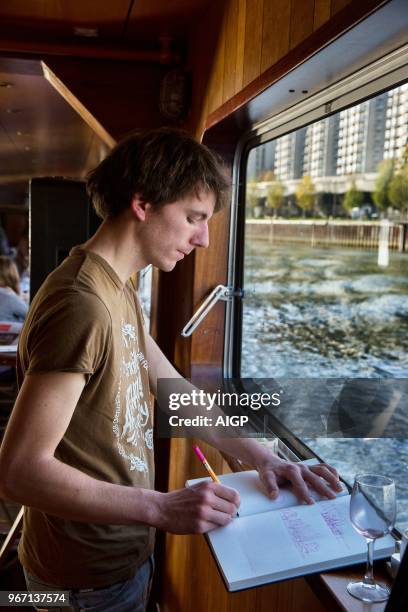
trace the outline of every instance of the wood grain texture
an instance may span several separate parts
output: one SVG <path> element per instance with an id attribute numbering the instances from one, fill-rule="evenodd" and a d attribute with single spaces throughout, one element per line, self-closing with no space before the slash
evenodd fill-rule
<path id="1" fill-rule="evenodd" d="M 213 217 L 210 222 L 210 246 L 205 250 L 197 251 L 195 255 L 195 281 L 193 298 L 195 311 L 199 304 L 217 284 L 226 283 L 227 269 L 228 231 L 230 210 L 226 209 Z M 191 358 L 193 363 L 198 364 L 215 363 L 220 364 L 222 360 L 223 348 L 223 324 L 225 313 L 225 302 L 220 302 L 212 309 L 203 322 L 192 336 Z"/>
<path id="2" fill-rule="evenodd" d="M 262 39 L 263 0 L 253 0 L 247 2 L 245 26 L 245 45 L 244 56 L 243 85 L 245 86 L 259 76 L 261 69 Z"/>
<path id="3" fill-rule="evenodd" d="M 192 74 L 192 98 L 190 114 L 184 126 L 200 140 L 206 118 L 209 112 L 210 103 L 216 90 L 215 83 L 211 84 L 214 79 L 215 65 L 218 59 L 215 51 L 218 47 L 219 40 L 223 35 L 224 13 L 229 5 L 225 2 L 211 3 L 202 19 L 197 20 L 195 27 L 190 31 L 189 42 L 190 51 L 187 66 Z M 218 99 L 222 100 L 223 82 L 223 72 L 219 76 L 218 91 Z M 212 106 L 217 103 L 213 101 Z"/>
<path id="4" fill-rule="evenodd" d="M 262 41 L 261 73 L 271 66 L 289 50 L 290 26 L 291 2 L 282 3 L 281 0 L 270 0 L 264 2 L 263 20 Z"/>
<path id="5" fill-rule="evenodd" d="M 345 7 L 353 2 L 353 0 L 331 0 L 331 16 L 335 15 L 338 12 Z"/>
<path id="6" fill-rule="evenodd" d="M 313 32 L 314 12 L 314 0 L 303 0 L 299 2 L 292 0 L 291 7 L 290 38 L 290 47 L 291 49 L 295 47 L 309 36 Z"/>
<path id="7" fill-rule="evenodd" d="M 238 31 L 239 3 L 237 2 L 229 2 L 225 14 L 224 20 L 225 42 L 224 76 L 223 85 L 223 102 L 224 102 L 235 94 L 236 80 Z"/>
<path id="8" fill-rule="evenodd" d="M 105 61 L 52 57 L 46 58 L 44 62 L 48 68 L 63 85 L 68 94 L 64 97 L 70 102 L 76 101 L 77 105 L 73 107 L 78 111 L 84 110 L 84 117 L 87 122 L 94 121 L 94 130 L 98 123 L 109 137 L 116 141 L 135 129 L 155 127 L 166 123 L 159 113 L 158 104 L 162 70 L 159 65 L 141 63 Z"/>
<path id="9" fill-rule="evenodd" d="M 237 21 L 237 29 L 236 52 L 235 87 L 235 93 L 243 88 L 245 42 L 245 34 L 246 12 L 247 0 L 236 0 L 238 14 Z"/>
<path id="10" fill-rule="evenodd" d="M 331 0 L 315 0 L 314 10 L 314 14 L 313 29 L 315 30 L 325 23 L 330 17 L 331 4 Z"/>
<path id="11" fill-rule="evenodd" d="M 338 12 L 335 16 L 331 18 L 295 47 L 281 57 L 272 65 L 259 75 L 260 76 L 239 91 L 221 107 L 208 116 L 205 125 L 206 130 L 220 123 L 222 119 L 232 119 L 235 112 L 239 115 L 239 122 L 242 123 L 248 115 L 247 105 L 255 98 L 306 58 L 311 56 L 315 51 L 328 44 L 348 29 L 385 3 L 384 0 L 353 0 L 348 6 L 348 10 Z M 256 122 L 263 118 L 256 118 Z"/>
<path id="12" fill-rule="evenodd" d="M 225 50 L 226 44 L 225 37 L 225 33 L 222 29 L 222 33 L 216 41 L 213 49 L 214 59 L 213 67 L 208 86 L 208 111 L 211 112 L 221 104 L 223 100 L 224 65 L 225 61 Z M 224 26 L 224 15 L 221 15 L 222 22 Z"/>

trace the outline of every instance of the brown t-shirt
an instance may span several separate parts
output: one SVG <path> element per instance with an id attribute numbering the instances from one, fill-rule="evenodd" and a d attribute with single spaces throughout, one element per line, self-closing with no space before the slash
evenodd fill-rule
<path id="1" fill-rule="evenodd" d="M 102 257 L 76 246 L 67 258 L 46 280 L 33 300 L 20 337 L 17 371 L 19 386 L 25 374 L 54 371 L 84 373 L 86 383 L 67 429 L 54 455 L 63 462 L 99 480 L 122 485 L 149 488 L 154 487 L 153 429 L 142 315 L 131 282 L 123 284 L 115 272 Z M 72 521 L 49 515 L 34 508 L 25 508 L 23 536 L 19 546 L 19 554 L 22 565 L 39 579 L 62 587 L 85 588 L 109 585 L 130 578 L 153 551 L 154 530 L 145 525 L 103 525 Z"/>

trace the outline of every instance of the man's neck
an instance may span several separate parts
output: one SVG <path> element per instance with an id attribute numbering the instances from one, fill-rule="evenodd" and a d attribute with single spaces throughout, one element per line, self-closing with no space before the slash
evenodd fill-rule
<path id="1" fill-rule="evenodd" d="M 144 268 L 148 264 L 144 260 L 137 243 L 137 238 L 134 224 L 127 219 L 125 213 L 118 218 L 105 220 L 94 235 L 82 246 L 86 249 L 97 254 L 107 261 L 107 262 L 117 274 L 123 283 L 126 283 L 132 274 Z"/>

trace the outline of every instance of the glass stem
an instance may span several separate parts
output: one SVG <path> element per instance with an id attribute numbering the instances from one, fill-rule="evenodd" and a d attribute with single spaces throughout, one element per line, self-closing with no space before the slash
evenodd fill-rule
<path id="1" fill-rule="evenodd" d="M 375 585 L 373 573 L 373 557 L 374 543 L 374 539 L 370 539 L 366 538 L 368 547 L 367 554 L 367 558 L 366 571 L 363 580 L 364 585 L 369 587 Z"/>

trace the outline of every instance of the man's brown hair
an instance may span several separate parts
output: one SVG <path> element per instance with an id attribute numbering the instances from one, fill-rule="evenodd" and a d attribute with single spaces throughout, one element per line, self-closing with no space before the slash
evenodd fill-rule
<path id="1" fill-rule="evenodd" d="M 143 199 L 156 207 L 173 202 L 193 194 L 199 197 L 202 192 L 212 192 L 215 197 L 215 213 L 225 206 L 228 196 L 229 186 L 220 161 L 216 155 L 185 132 L 169 128 L 159 128 L 132 135 L 118 144 L 102 162 L 88 174 L 87 189 L 97 214 L 102 218 L 115 217 L 130 205 L 135 194 L 140 194 Z"/>

